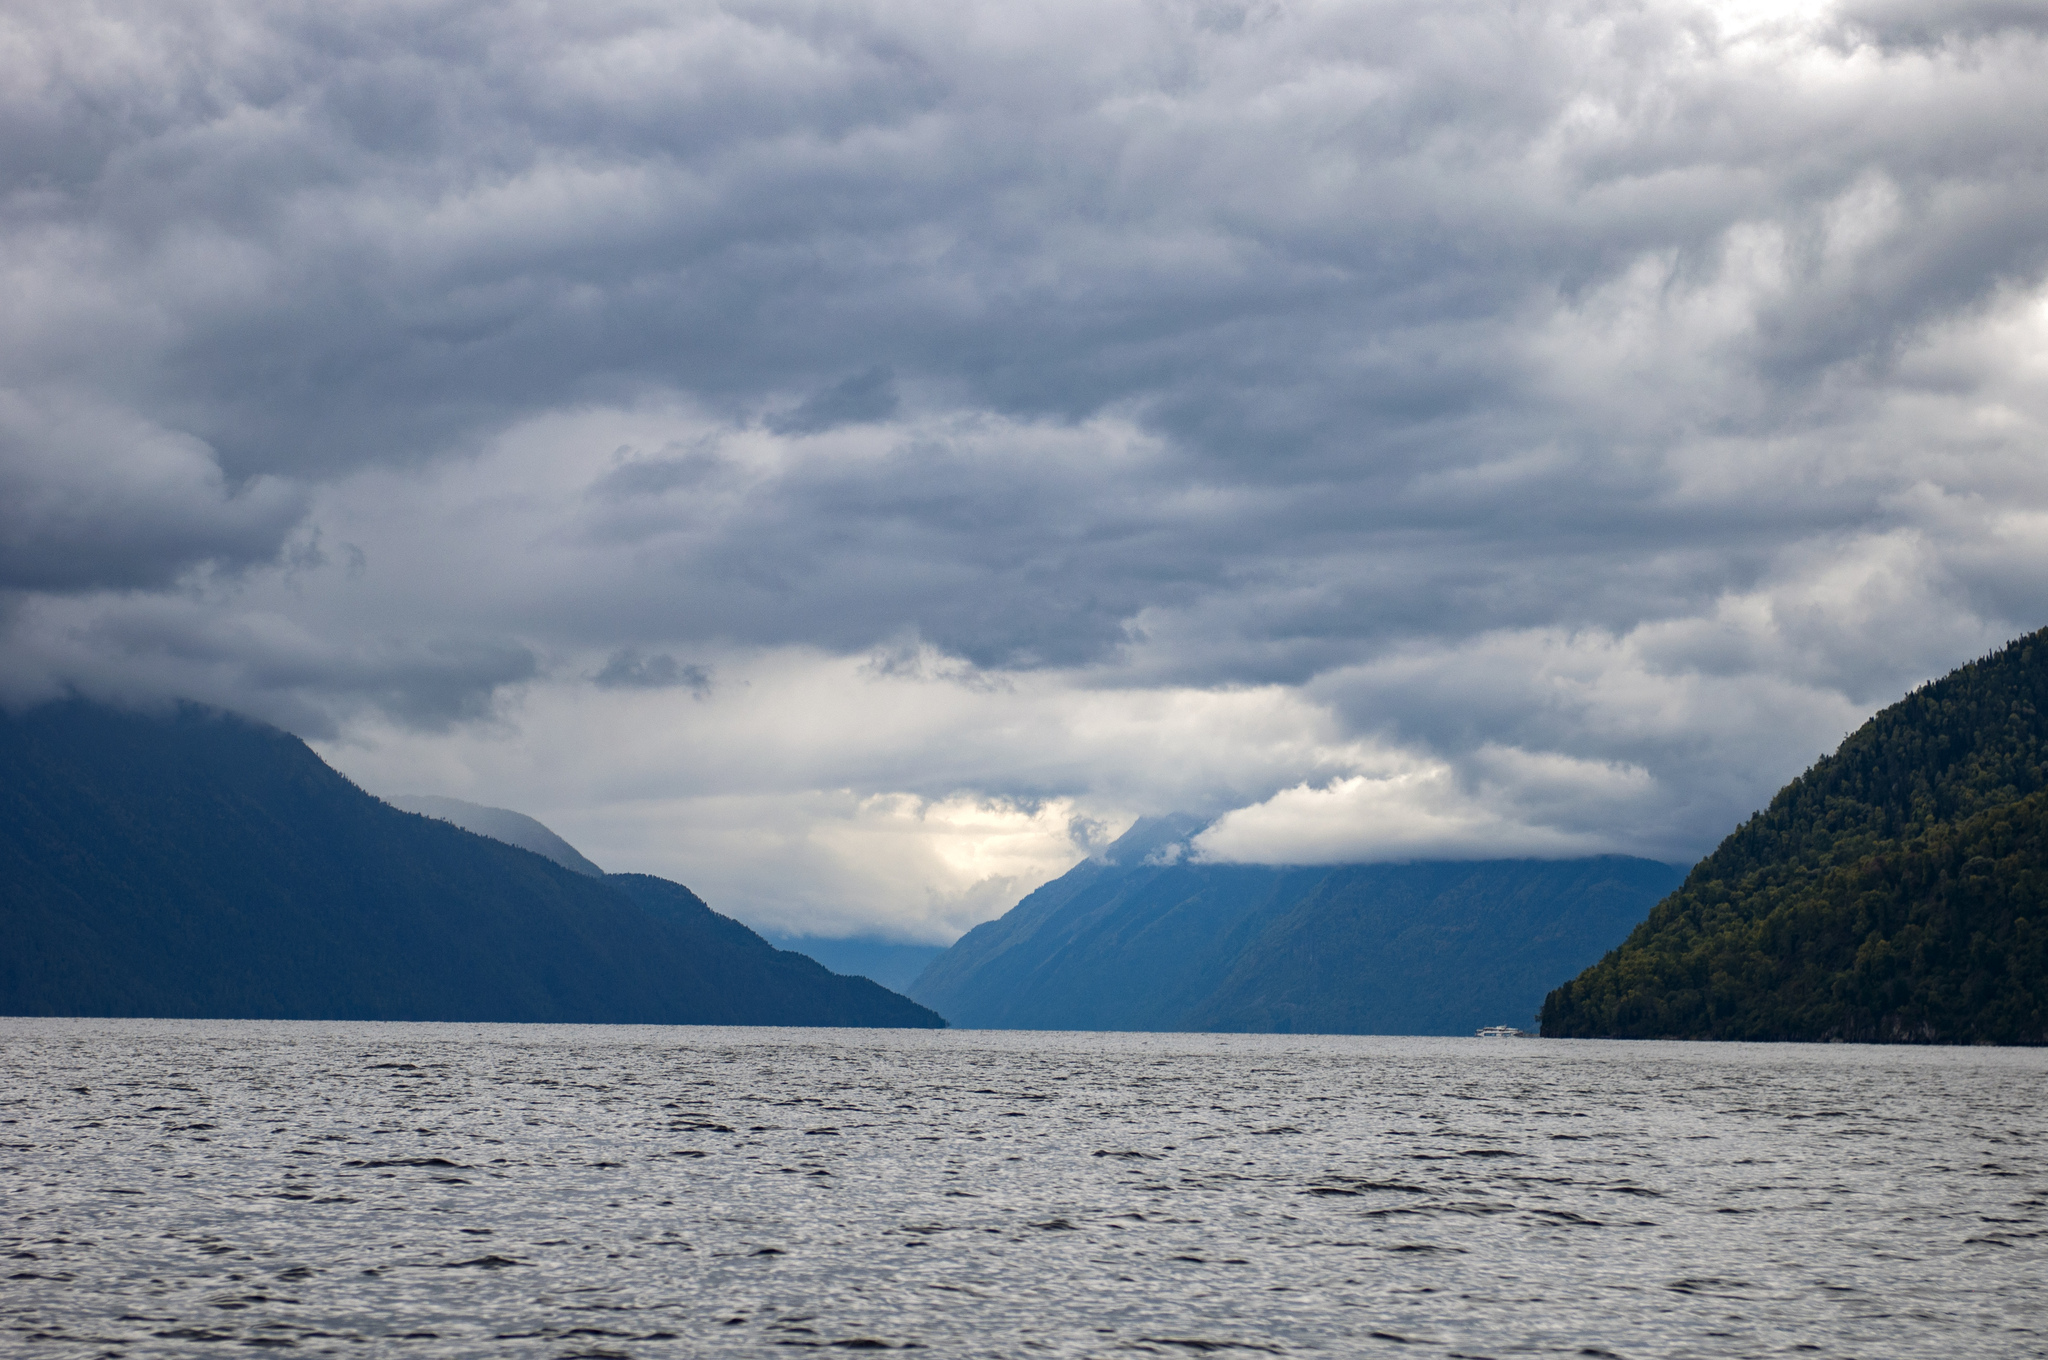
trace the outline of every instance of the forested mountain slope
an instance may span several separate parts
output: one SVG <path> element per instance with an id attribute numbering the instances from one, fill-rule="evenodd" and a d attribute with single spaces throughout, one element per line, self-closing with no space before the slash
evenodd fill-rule
<path id="1" fill-rule="evenodd" d="M 354 787 L 292 735 L 218 711 L 189 706 L 159 716 L 68 701 L 0 718 L 0 1014 L 34 1015 L 937 1026 L 937 1015 L 864 979 L 839 977 L 805 957 L 780 951 L 676 885 L 635 875 L 589 878 L 527 851 L 389 806 Z"/>
<path id="2" fill-rule="evenodd" d="M 1483 1024 L 1529 1024 L 1545 990 L 1618 940 L 1680 876 L 1672 866 L 1625 858 L 1289 867 L 1187 863 L 1162 849 L 1200 824 L 1154 818 L 1140 823 L 1102 859 L 1089 860 L 1028 896 L 1001 919 L 978 926 L 930 965 L 910 993 L 964 1027 L 1001 1028 L 1420 1034 L 1468 1034 Z"/>
<path id="3" fill-rule="evenodd" d="M 2048 767 L 2048 629 L 1931 683 L 1877 714 L 1728 838 L 1616 950 L 1546 999 L 1542 1025 L 1544 1035 L 2040 1044 L 2048 1037 Z"/>

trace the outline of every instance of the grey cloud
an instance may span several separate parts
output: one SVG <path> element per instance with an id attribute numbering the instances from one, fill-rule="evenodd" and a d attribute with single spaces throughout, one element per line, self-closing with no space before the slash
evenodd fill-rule
<path id="1" fill-rule="evenodd" d="M 1172 464 L 1049 450 L 1028 431 L 1012 436 L 910 432 L 884 454 L 797 462 L 697 514 L 688 509 L 597 521 L 591 539 L 633 543 L 632 575 L 605 592 L 620 625 L 770 644 L 813 642 L 853 652 L 902 629 L 984 668 L 1082 664 L 1115 654 L 1137 637 L 1194 633 L 1163 680 L 1302 680 L 1324 668 L 1409 638 L 1554 621 L 1613 628 L 1755 584 L 1781 543 L 1881 518 L 1875 489 L 1841 484 L 1803 505 L 1792 499 L 1738 510 L 1670 504 L 1661 475 L 1601 488 L 1571 465 L 1532 488 L 1438 495 L 1361 467 L 1353 477 L 1272 492 L 1187 482 Z M 682 475 L 665 465 L 628 465 L 649 484 Z"/>
<path id="2" fill-rule="evenodd" d="M 1780 218 L 1796 230 L 1871 169 L 1923 192 L 1954 180 L 1953 152 L 1988 139 L 1966 110 L 1807 111 L 1766 83 L 1710 76 L 1663 87 L 1656 116 L 1625 120 L 1693 33 L 1680 10 L 1631 14 L 1608 42 L 1597 17 L 1550 26 L 1489 5 L 1402 5 L 1217 30 L 1171 10 L 1110 12 L 1072 43 L 1112 42 L 1080 63 L 1052 39 L 1026 54 L 985 48 L 938 13 L 884 18 L 759 7 L 648 21 L 604 8 L 581 20 L 455 4 L 343 22 L 272 10 L 217 47 L 170 46 L 156 68 L 50 81 L 51 99 L 23 112 L 48 143 L 31 172 L 44 237 L 104 240 L 88 267 L 115 307 L 168 309 L 177 327 L 121 341 L 96 361 L 60 343 L 58 363 L 86 367 L 220 449 L 232 475 L 411 459 L 475 436 L 516 413 L 656 381 L 744 409 L 811 387 L 786 429 L 886 413 L 886 370 L 955 386 L 971 404 L 1075 417 L 1117 401 L 1141 401 L 1197 453 L 1257 480 L 1515 393 L 1519 376 L 1495 329 L 1554 292 L 1607 277 L 1648 249 L 1711 261 L 1731 221 Z M 1893 334 L 2039 266 L 2038 241 L 2022 227 L 2040 192 L 2038 166 L 1989 189 L 1981 225 L 1930 197 L 1924 242 L 1955 240 L 1943 258 L 1898 260 L 1816 310 L 1775 317 L 1777 372 L 1883 351 Z M 1586 98 L 1625 118 L 1611 135 L 1563 136 L 1560 164 L 1538 179 L 1529 160 Z M 28 51 L 54 64 L 68 34 L 52 9 Z M 103 102 L 112 93 L 148 115 L 113 121 Z"/>
<path id="3" fill-rule="evenodd" d="M 591 677 L 593 683 L 603 689 L 648 689 L 685 688 L 700 698 L 707 697 L 712 689 L 709 672 L 701 665 L 681 663 L 667 653 L 641 654 L 637 649 L 625 648 L 613 653 L 602 668 Z"/>
<path id="4" fill-rule="evenodd" d="M 306 512 L 305 490 L 277 477 L 257 476 L 232 486 L 204 443 L 113 412 L 73 409 L 0 390 L 0 589 L 51 591 L 165 586 L 193 568 L 209 565 L 230 569 L 275 560 Z"/>
<path id="5" fill-rule="evenodd" d="M 592 493 L 605 500 L 628 501 L 641 497 L 662 495 L 680 488 L 693 487 L 718 476 L 722 466 L 714 448 L 699 447 L 678 453 L 669 449 L 656 456 L 625 458 L 592 485 Z M 621 449 L 622 455 L 631 451 Z"/>
<path id="6" fill-rule="evenodd" d="M 1844 43 L 1873 38 L 1889 48 L 1940 49 L 1946 47 L 1976 45 L 2010 34 L 2048 36 L 2048 7 L 2036 0 L 1959 0 L 1934 8 L 1908 0 L 1857 0 L 1841 8 Z"/>
<path id="7" fill-rule="evenodd" d="M 8 645 L 0 651 L 0 702 L 20 705 L 71 692 L 113 702 L 134 703 L 176 696 L 241 710 L 309 737 L 331 737 L 364 712 L 381 712 L 423 732 L 492 716 L 494 693 L 538 674 L 538 660 L 528 648 L 493 637 L 364 635 L 320 636 L 300 622 L 266 612 L 222 610 L 199 592 L 170 597 L 135 595 L 18 600 L 4 616 Z"/>
<path id="8" fill-rule="evenodd" d="M 851 423 L 882 421 L 895 414 L 900 404 L 894 385 L 892 372 L 886 368 L 874 368 L 854 375 L 809 397 L 786 414 L 772 417 L 767 422 L 769 429 L 781 434 L 815 434 Z"/>

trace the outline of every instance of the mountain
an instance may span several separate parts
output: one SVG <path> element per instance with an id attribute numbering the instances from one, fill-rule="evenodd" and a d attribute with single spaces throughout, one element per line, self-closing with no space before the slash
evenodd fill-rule
<path id="1" fill-rule="evenodd" d="M 71 700 L 0 718 L 0 1014 L 35 1015 L 891 1026 L 943 1026 L 939 1016 L 865 979 L 836 976 L 808 958 L 778 950 L 678 885 L 640 875 L 585 876 L 531 852 L 381 803 L 340 776 L 295 737 L 253 721 L 190 705 L 147 716 Z"/>
<path id="2" fill-rule="evenodd" d="M 445 821 L 477 835 L 485 836 L 536 853 L 572 871 L 592 877 L 605 877 L 602 870 L 544 824 L 533 818 L 511 810 L 472 803 L 448 797 L 429 795 L 385 796 L 384 801 L 400 809 Z"/>
<path id="3" fill-rule="evenodd" d="M 966 1028 L 1421 1034 L 1469 1034 L 1484 1024 L 1527 1022 L 1553 981 L 1598 958 L 1680 877 L 1672 866 L 1626 857 L 1293 867 L 1188 863 L 1185 842 L 1201 823 L 1180 817 L 1142 820 L 1104 854 L 1033 892 L 1002 918 L 976 927 L 931 964 L 909 993 Z"/>
<path id="4" fill-rule="evenodd" d="M 1873 717 L 1730 836 L 1614 951 L 1549 996 L 1541 1020 L 1545 1036 L 2048 1044 L 2048 631 L 2043 629 L 1922 688 Z"/>

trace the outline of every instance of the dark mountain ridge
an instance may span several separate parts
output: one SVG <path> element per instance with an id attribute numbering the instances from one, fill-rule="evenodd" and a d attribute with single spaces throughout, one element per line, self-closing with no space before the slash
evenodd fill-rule
<path id="1" fill-rule="evenodd" d="M 150 716 L 69 700 L 0 719 L 0 1014 L 32 1015 L 894 1026 L 942 1026 L 939 1016 L 865 979 L 840 977 L 805 957 L 777 950 L 679 885 L 635 874 L 590 878 L 528 851 L 387 805 L 358 789 L 287 732 L 193 704 Z"/>
<path id="2" fill-rule="evenodd" d="M 1722 842 L 1618 948 L 1546 999 L 1541 1031 L 1554 1036 L 2037 1044 L 2048 1042 L 2048 631 L 2043 629 L 1931 683 L 1877 714 Z"/>
<path id="3" fill-rule="evenodd" d="M 1201 823 L 1182 818 L 1143 820 L 1106 853 L 1033 892 L 1002 918 L 976 927 L 926 969 L 909 993 L 963 1027 L 1247 1032 L 1469 1034 L 1483 1024 L 1527 1024 L 1548 987 L 1616 942 L 1680 876 L 1674 867 L 1629 857 L 1296 867 L 1187 863 L 1184 843 Z"/>

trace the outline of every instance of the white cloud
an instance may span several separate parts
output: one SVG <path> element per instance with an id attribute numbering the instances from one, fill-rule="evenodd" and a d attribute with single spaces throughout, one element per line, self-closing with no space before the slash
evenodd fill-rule
<path id="1" fill-rule="evenodd" d="M 570 680 L 533 684 L 495 723 L 460 725 L 438 734 L 367 719 L 318 747 L 329 760 L 374 793 L 440 792 L 536 815 L 609 870 L 659 873 L 688 883 L 719 908 L 769 928 L 827 933 L 860 929 L 946 941 L 1068 868 L 1146 809 L 1258 796 L 1300 771 L 1353 764 L 1360 751 L 1335 735 L 1331 718 L 1287 690 L 1087 690 L 1073 676 L 1037 671 L 1002 677 L 1002 683 L 928 653 L 912 666 L 898 652 L 863 658 L 800 651 L 725 653 L 712 660 L 714 684 L 704 699 L 671 689 L 599 689 Z M 989 792 L 989 770 L 1003 770 L 1003 792 Z"/>
<path id="2" fill-rule="evenodd" d="M 1448 763 L 1419 761 L 1395 774 L 1349 776 L 1319 787 L 1303 784 L 1283 791 L 1262 802 L 1227 813 L 1191 842 L 1196 858 L 1207 861 L 1304 864 L 1517 857 L 1560 858 L 1613 850 L 1613 839 L 1599 833 L 1574 833 L 1541 824 L 1541 807 L 1488 807 L 1488 794 L 1511 796 L 1521 790 L 1464 790 Z M 1595 766 L 1588 781 L 1603 792 L 1632 783 L 1648 784 L 1640 774 Z M 1516 751 L 1502 763 L 1538 763 L 1539 759 Z M 1544 763 L 1569 767 L 1577 764 L 1552 756 Z"/>

